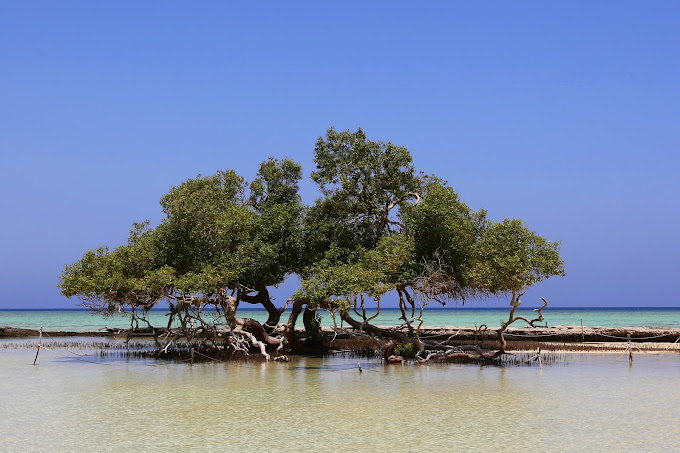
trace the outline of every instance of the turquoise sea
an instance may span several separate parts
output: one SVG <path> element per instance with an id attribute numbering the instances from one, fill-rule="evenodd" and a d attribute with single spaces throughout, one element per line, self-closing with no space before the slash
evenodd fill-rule
<path id="1" fill-rule="evenodd" d="M 638 326 L 645 327 L 680 328 L 680 308 L 553 308 L 547 307 L 543 312 L 547 326 L 576 325 L 608 327 Z M 93 331 L 109 328 L 129 328 L 129 318 L 124 315 L 118 315 L 106 318 L 84 309 L 38 310 L 0 310 L 0 325 L 24 328 L 37 329 L 41 327 L 49 331 L 72 331 L 76 332 Z M 424 315 L 425 325 L 434 327 L 451 326 L 461 327 L 485 324 L 489 327 L 499 326 L 502 320 L 507 319 L 509 309 L 487 308 L 434 308 L 426 310 Z M 378 317 L 371 322 L 378 325 L 388 326 L 399 325 L 399 309 L 383 309 Z M 163 327 L 168 324 L 165 310 L 153 310 L 149 319 L 154 326 Z M 267 319 L 267 314 L 264 310 L 242 309 L 237 312 L 240 317 L 252 317 L 262 322 Z M 333 321 L 328 313 L 322 312 L 322 325 L 333 326 Z M 531 319 L 536 314 L 528 308 L 516 313 Z M 288 320 L 289 311 L 283 314 L 282 321 Z M 375 311 L 367 310 L 367 315 L 373 315 Z M 519 321 L 515 326 L 522 327 Z"/>

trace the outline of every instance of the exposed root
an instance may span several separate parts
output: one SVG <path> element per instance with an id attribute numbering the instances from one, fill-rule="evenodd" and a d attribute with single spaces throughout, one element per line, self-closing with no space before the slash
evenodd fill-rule
<path id="1" fill-rule="evenodd" d="M 239 335 L 239 334 L 248 337 L 252 345 L 259 348 L 261 354 L 268 362 L 270 359 L 270 355 L 266 351 L 266 344 L 258 340 L 252 333 L 242 330 L 236 330 L 232 332 L 235 337 Z"/>

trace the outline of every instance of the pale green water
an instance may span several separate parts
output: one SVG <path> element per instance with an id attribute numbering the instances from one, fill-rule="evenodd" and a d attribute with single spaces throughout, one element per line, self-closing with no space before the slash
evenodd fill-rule
<path id="1" fill-rule="evenodd" d="M 582 319 L 585 326 L 619 327 L 624 326 L 661 327 L 680 328 L 680 308 L 649 309 L 645 308 L 603 309 L 555 309 L 547 308 L 543 312 L 548 325 L 579 325 Z M 65 330 L 70 331 L 95 331 L 106 327 L 113 328 L 129 328 L 129 319 L 120 315 L 110 318 L 104 318 L 84 310 L 0 310 L 0 325 L 37 329 L 42 326 L 49 331 Z M 454 309 L 443 309 L 427 310 L 424 317 L 426 326 L 470 326 L 486 324 L 490 327 L 499 326 L 501 319 L 507 319 L 508 309 Z M 374 323 L 380 325 L 398 325 L 400 313 L 395 309 L 384 309 Z M 264 310 L 239 310 L 238 315 L 244 317 L 252 317 L 263 322 L 268 318 Z M 167 318 L 164 311 L 151 311 L 151 321 L 153 325 L 163 327 L 167 325 Z M 531 309 L 517 311 L 521 315 L 532 318 L 536 315 Z M 330 326 L 333 322 L 327 313 L 323 313 L 323 324 Z M 283 314 L 282 321 L 287 320 L 290 311 Z M 516 325 L 521 328 L 521 322 Z"/>
<path id="2" fill-rule="evenodd" d="M 0 450 L 10 452 L 51 451 L 458 451 L 680 451 L 680 354 L 637 355 L 632 367 L 614 355 L 570 355 L 565 363 L 539 369 L 535 367 L 423 366 L 382 366 L 364 361 L 364 373 L 357 372 L 356 360 L 305 358 L 288 363 L 208 363 L 189 365 L 142 362 L 109 362 L 105 365 L 73 361 L 42 351 L 37 366 L 33 366 L 33 349 L 0 350 Z"/>

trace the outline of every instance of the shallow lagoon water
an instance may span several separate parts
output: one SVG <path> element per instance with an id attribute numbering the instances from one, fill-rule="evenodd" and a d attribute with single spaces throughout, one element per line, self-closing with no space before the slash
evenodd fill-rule
<path id="1" fill-rule="evenodd" d="M 543 312 L 548 325 L 580 325 L 582 320 L 584 326 L 618 327 L 627 326 L 680 328 L 680 308 L 613 308 L 567 309 L 553 308 L 549 306 Z M 49 331 L 95 331 L 106 328 L 129 329 L 129 318 L 121 315 L 106 318 L 86 310 L 0 310 L 0 325 L 36 329 L 42 326 Z M 509 308 L 437 308 L 429 307 L 425 313 L 426 325 L 431 327 L 454 326 L 471 326 L 485 324 L 490 327 L 499 326 L 502 320 L 507 320 Z M 399 325 L 401 313 L 397 308 L 383 309 L 373 323 L 378 325 L 389 326 Z M 166 327 L 168 320 L 165 310 L 152 310 L 149 317 L 151 323 L 158 327 Z M 263 310 L 239 309 L 238 314 L 242 317 L 251 317 L 263 323 L 267 318 L 267 312 Z M 516 314 L 532 319 L 535 314 L 531 309 L 541 305 L 526 303 Z M 333 326 L 331 315 L 322 311 L 322 325 Z M 282 317 L 283 321 L 287 321 L 290 309 Z M 375 310 L 366 310 L 370 317 L 374 314 Z"/>
<path id="2" fill-rule="evenodd" d="M 288 363 L 198 363 L 194 365 L 133 360 L 90 363 L 66 358 L 64 353 L 41 352 L 37 366 L 33 366 L 34 349 L 0 349 L 0 388 L 2 396 L 0 434 L 3 451 L 352 451 L 459 451 L 464 449 L 506 451 L 680 451 L 680 354 L 638 354 L 632 366 L 620 355 L 569 354 L 559 363 L 542 369 L 526 366 L 499 367 L 466 365 L 386 366 L 362 358 L 363 373 L 358 373 L 357 359 L 332 358 L 297 358 Z"/>

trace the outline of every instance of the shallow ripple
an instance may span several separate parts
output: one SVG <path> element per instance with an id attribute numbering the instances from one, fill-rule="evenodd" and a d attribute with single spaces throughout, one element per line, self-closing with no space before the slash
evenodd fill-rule
<path id="1" fill-rule="evenodd" d="M 180 364 L 113 361 L 106 365 L 61 360 L 41 353 L 38 366 L 32 366 L 34 351 L 20 349 L 0 351 L 0 388 L 2 397 L 0 435 L 3 451 L 208 451 L 385 451 L 459 451 L 463 449 L 503 451 L 679 451 L 680 395 L 680 358 L 677 354 L 637 355 L 632 367 L 614 355 L 574 355 L 567 363 L 546 367 L 483 367 L 466 365 L 392 366 L 361 360 L 364 373 L 358 373 L 357 360 L 304 358 L 288 363 L 220 363 Z"/>

